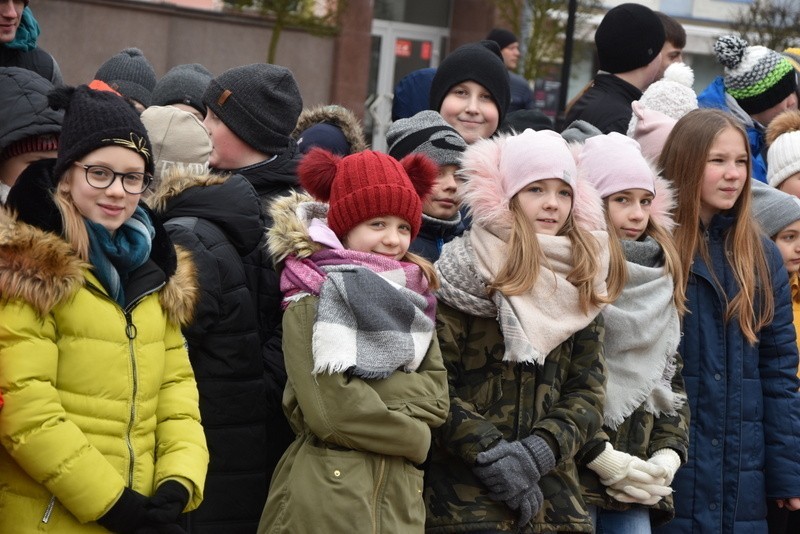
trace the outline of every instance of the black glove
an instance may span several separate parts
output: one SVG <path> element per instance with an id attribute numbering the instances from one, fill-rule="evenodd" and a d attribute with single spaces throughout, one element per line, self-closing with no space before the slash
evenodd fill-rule
<path id="1" fill-rule="evenodd" d="M 175 524 L 179 516 L 189 501 L 189 492 L 183 485 L 176 481 L 172 480 L 168 480 L 159 486 L 156 491 L 147 504 L 146 519 L 148 524 L 156 526 L 171 524 Z M 162 532 L 160 526 L 158 532 Z M 166 532 L 178 532 L 174 530 Z"/>
<path id="2" fill-rule="evenodd" d="M 554 468 L 555 464 L 554 454 L 546 442 L 540 437 L 533 435 L 521 440 L 510 442 L 502 440 L 493 448 L 478 454 L 477 459 L 478 466 L 474 467 L 473 471 L 489 490 L 491 498 L 497 501 L 507 502 L 535 485 L 538 487 L 539 478 Z"/>
<path id="3" fill-rule="evenodd" d="M 97 523 L 104 527 L 108 530 L 120 534 L 135 534 L 136 530 L 145 523 L 146 507 L 148 501 L 145 496 L 129 488 L 125 487 L 122 493 L 116 502 L 104 515 L 97 519 Z"/>

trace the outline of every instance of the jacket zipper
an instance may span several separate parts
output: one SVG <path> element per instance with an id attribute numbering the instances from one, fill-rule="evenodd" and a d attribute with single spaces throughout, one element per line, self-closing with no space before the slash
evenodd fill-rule
<path id="1" fill-rule="evenodd" d="M 130 410 L 130 416 L 125 438 L 125 442 L 129 453 L 128 481 L 127 486 L 133 489 L 135 455 L 133 445 L 131 439 L 131 435 L 136 415 L 136 397 L 138 393 L 138 369 L 135 356 L 134 341 L 137 335 L 137 329 L 132 320 L 132 311 L 138 303 L 148 296 L 160 290 L 166 284 L 163 282 L 138 296 L 136 299 L 131 302 L 122 310 L 126 321 L 125 333 L 129 341 L 129 358 L 132 371 L 132 377 L 133 381 L 132 388 L 132 398 Z M 93 284 L 87 282 L 87 286 L 100 296 L 109 300 L 118 305 L 120 305 Z"/>
<path id="2" fill-rule="evenodd" d="M 385 467 L 385 457 L 381 457 L 379 466 L 379 470 L 377 482 L 373 496 L 373 521 L 372 530 L 373 534 L 378 534 L 378 498 L 383 484 Z"/>
<path id="3" fill-rule="evenodd" d="M 47 524 L 50 520 L 55 504 L 56 498 L 54 494 L 50 499 L 46 508 L 43 516 L 41 522 Z"/>

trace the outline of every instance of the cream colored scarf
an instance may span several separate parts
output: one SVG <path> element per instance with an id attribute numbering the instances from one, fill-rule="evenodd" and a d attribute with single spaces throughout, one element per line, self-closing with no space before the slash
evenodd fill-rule
<path id="1" fill-rule="evenodd" d="M 507 232 L 499 236 L 479 225 L 473 225 L 470 232 L 446 245 L 436 266 L 442 285 L 436 296 L 454 307 L 482 317 L 496 317 L 503 333 L 505 348 L 504 361 L 543 363 L 548 354 L 575 333 L 590 324 L 602 309 L 592 306 L 586 314 L 580 310 L 578 289 L 566 279 L 572 268 L 572 245 L 567 237 L 537 234 L 543 257 L 536 282 L 530 291 L 518 296 L 506 296 L 497 291 L 490 300 L 485 287 L 497 276 L 507 257 Z M 601 296 L 606 294 L 605 282 L 609 264 L 608 237 L 605 231 L 591 232 L 599 244 L 600 268 L 594 282 L 595 291 Z"/>

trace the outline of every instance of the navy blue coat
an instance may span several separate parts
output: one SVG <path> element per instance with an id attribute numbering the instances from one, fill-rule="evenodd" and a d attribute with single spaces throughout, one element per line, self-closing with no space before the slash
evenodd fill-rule
<path id="1" fill-rule="evenodd" d="M 683 337 L 679 349 L 684 361 L 683 375 L 691 410 L 689 460 L 679 470 L 673 482 L 676 519 L 655 532 L 664 533 L 720 533 L 767 532 L 766 500 L 800 496 L 800 397 L 796 373 L 798 361 L 788 279 L 776 246 L 768 238 L 763 238 L 775 302 L 774 321 L 759 332 L 759 342 L 753 347 L 744 339 L 737 320 L 723 321 L 726 299 L 714 282 L 708 266 L 698 254 L 692 266 L 687 288 L 689 313 L 684 317 Z M 726 260 L 725 237 L 733 222 L 733 217 L 717 215 L 712 220 L 705 237 L 715 275 L 730 301 L 738 289 L 732 271 Z"/>

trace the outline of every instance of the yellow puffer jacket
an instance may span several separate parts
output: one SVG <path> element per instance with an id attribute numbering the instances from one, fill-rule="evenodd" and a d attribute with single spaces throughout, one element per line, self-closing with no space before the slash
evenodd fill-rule
<path id="1" fill-rule="evenodd" d="M 126 486 L 149 497 L 164 480 L 175 479 L 190 491 L 189 510 L 199 506 L 209 457 L 199 417 L 197 389 L 178 323 L 190 320 L 195 293 L 193 269 L 185 254 L 176 254 L 168 242 L 158 250 L 172 262 L 172 270 L 151 259 L 136 273 L 137 295 L 124 310 L 108 295 L 86 265 L 78 260 L 67 243 L 57 235 L 17 221 L 0 208 L 0 390 L 6 400 L 0 418 L 0 533 L 52 532 L 57 534 L 107 532 L 94 521 L 110 509 Z"/>

